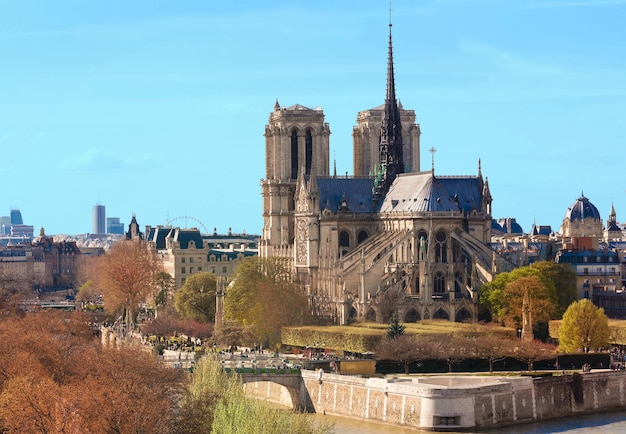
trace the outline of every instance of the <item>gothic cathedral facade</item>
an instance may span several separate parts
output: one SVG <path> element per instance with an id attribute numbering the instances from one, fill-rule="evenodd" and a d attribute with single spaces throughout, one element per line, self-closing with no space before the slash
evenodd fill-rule
<path id="1" fill-rule="evenodd" d="M 360 112 L 353 130 L 354 176 L 338 177 L 329 173 L 329 127 L 320 108 L 311 109 L 298 104 L 283 108 L 277 100 L 265 129 L 266 149 L 266 177 L 261 181 L 264 223 L 259 251 L 261 257 L 283 257 L 291 266 L 309 296 L 313 314 L 329 323 L 344 324 L 357 320 L 387 322 L 392 312 L 399 312 L 402 321 L 409 322 L 434 318 L 456 321 L 475 321 L 478 314 L 478 289 L 504 264 L 488 246 L 491 236 L 491 197 L 487 179 L 483 180 L 480 165 L 476 176 L 435 176 L 434 166 L 428 171 L 420 172 L 420 129 L 413 110 L 404 110 L 396 100 L 391 29 L 390 24 L 386 98 L 382 106 Z"/>

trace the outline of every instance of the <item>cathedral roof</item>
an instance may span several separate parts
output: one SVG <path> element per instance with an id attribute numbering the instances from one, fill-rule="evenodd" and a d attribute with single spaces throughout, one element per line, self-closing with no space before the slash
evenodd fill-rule
<path id="1" fill-rule="evenodd" d="M 479 177 L 436 177 L 430 172 L 403 174 L 398 176 L 385 197 L 380 208 L 380 212 L 422 212 L 445 211 L 461 211 L 468 212 L 474 209 L 480 210 L 482 206 L 482 187 Z"/>
<path id="2" fill-rule="evenodd" d="M 345 198 L 347 206 L 346 211 L 357 213 L 370 213 L 375 211 L 372 191 L 374 186 L 374 182 L 373 178 L 334 178 L 316 177 L 320 210 L 329 209 L 334 213 L 338 211 Z"/>
<path id="3" fill-rule="evenodd" d="M 286 110 L 291 111 L 314 111 L 314 110 L 299 104 L 296 104 L 286 108 Z"/>
<path id="4" fill-rule="evenodd" d="M 601 219 L 600 214 L 598 210 L 583 194 L 569 207 L 564 218 L 570 221 L 582 221 L 588 218 L 592 218 L 595 220 L 600 221 Z"/>

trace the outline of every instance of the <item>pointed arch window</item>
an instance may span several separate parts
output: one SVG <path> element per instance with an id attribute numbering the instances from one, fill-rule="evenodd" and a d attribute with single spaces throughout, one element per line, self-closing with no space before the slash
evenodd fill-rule
<path id="1" fill-rule="evenodd" d="M 298 174 L 298 138 L 297 131 L 293 130 L 291 134 L 291 179 L 296 179 Z"/>
<path id="2" fill-rule="evenodd" d="M 422 261 L 426 260 L 427 256 L 428 244 L 428 235 L 426 231 L 422 230 L 420 230 L 417 237 L 418 243 L 418 261 Z"/>
<path id="3" fill-rule="evenodd" d="M 434 293 L 438 294 L 445 293 L 445 278 L 443 273 L 441 272 L 437 272 L 434 277 L 434 287 L 433 289 Z"/>
<path id="4" fill-rule="evenodd" d="M 350 244 L 350 236 L 348 232 L 346 231 L 341 231 L 339 234 L 339 253 L 341 257 L 347 253 L 348 253 Z"/>
<path id="5" fill-rule="evenodd" d="M 305 174 L 310 176 L 311 171 L 313 152 L 313 142 L 311 130 L 307 128 L 305 136 L 305 166 L 306 170 Z"/>
<path id="6" fill-rule="evenodd" d="M 435 262 L 447 263 L 447 237 L 445 231 L 438 231 L 435 236 L 436 243 L 435 246 Z"/>

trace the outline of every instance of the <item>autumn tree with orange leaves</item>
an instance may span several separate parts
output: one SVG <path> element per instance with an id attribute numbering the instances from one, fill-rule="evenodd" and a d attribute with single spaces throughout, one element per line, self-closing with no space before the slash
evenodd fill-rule
<path id="1" fill-rule="evenodd" d="M 76 432 L 103 433 L 144 432 L 168 434 L 178 432 L 180 413 L 179 403 L 184 392 L 185 380 L 181 371 L 166 367 L 150 354 L 138 348 L 127 346 L 120 348 L 102 347 L 89 326 L 87 315 L 75 312 L 42 312 L 21 317 L 7 317 L 0 321 L 0 339 L 8 349 L 0 353 L 0 432 L 47 433 Z"/>
<path id="2" fill-rule="evenodd" d="M 157 275 L 162 270 L 162 266 L 155 253 L 143 240 L 125 240 L 114 244 L 108 254 L 101 258 L 98 269 L 98 284 L 104 298 L 105 309 L 110 312 L 125 312 L 126 331 L 132 331 L 134 327 L 134 322 L 137 309 L 141 303 L 146 301 L 149 296 L 154 293 Z"/>

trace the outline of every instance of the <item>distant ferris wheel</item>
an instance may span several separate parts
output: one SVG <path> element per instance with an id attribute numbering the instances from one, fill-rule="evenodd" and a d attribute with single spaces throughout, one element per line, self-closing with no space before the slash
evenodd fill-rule
<path id="1" fill-rule="evenodd" d="M 169 226 L 173 226 L 173 222 L 179 221 L 183 220 L 184 222 L 185 228 L 188 228 L 187 221 L 191 220 L 196 223 L 202 228 L 203 232 L 201 233 L 205 234 L 209 233 L 207 229 L 203 223 L 199 220 L 193 217 L 189 216 L 179 216 L 171 219 L 167 220 L 166 225 Z"/>

